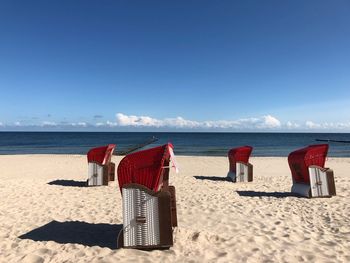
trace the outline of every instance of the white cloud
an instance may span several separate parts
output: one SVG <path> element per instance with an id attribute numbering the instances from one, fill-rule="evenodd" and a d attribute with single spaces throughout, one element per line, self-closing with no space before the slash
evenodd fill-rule
<path id="1" fill-rule="evenodd" d="M 335 123 L 331 122 L 317 123 L 311 121 L 307 121 L 305 124 L 306 128 L 310 129 L 327 130 L 346 130 L 350 129 L 350 122 L 339 122 Z"/>
<path id="2" fill-rule="evenodd" d="M 71 126 L 78 127 L 86 127 L 89 125 L 85 122 L 79 122 L 77 123 L 70 123 Z"/>
<path id="3" fill-rule="evenodd" d="M 85 122 L 78 122 L 78 126 L 86 127 L 87 125 L 87 123 Z"/>
<path id="4" fill-rule="evenodd" d="M 154 118 L 147 116 L 126 115 L 122 113 L 116 113 L 116 122 L 114 123 L 107 122 L 107 126 L 120 126 L 143 127 L 151 127 L 158 128 L 162 127 L 175 128 L 187 128 L 194 129 L 192 128 L 211 129 L 275 129 L 281 127 L 281 122 L 276 118 L 270 115 L 263 116 L 259 118 L 252 118 L 233 120 L 204 121 L 199 121 L 187 120 L 182 117 L 159 119 Z"/>
<path id="5" fill-rule="evenodd" d="M 317 129 L 321 128 L 321 125 L 317 123 L 315 123 L 311 121 L 306 121 L 305 126 L 307 127 L 305 128 L 312 129 Z"/>
<path id="6" fill-rule="evenodd" d="M 53 127 L 57 126 L 57 123 L 50 121 L 43 121 L 42 124 L 43 127 Z"/>
<path id="7" fill-rule="evenodd" d="M 188 130 L 209 131 L 213 130 L 238 131 L 295 131 L 301 132 L 303 131 L 324 132 L 346 132 L 350 131 L 350 121 L 340 122 L 315 122 L 311 120 L 304 122 L 291 121 L 287 120 L 282 122 L 274 116 L 270 115 L 265 115 L 258 117 L 244 118 L 232 120 L 211 120 L 201 121 L 191 120 L 180 117 L 158 119 L 150 116 L 142 115 L 128 115 L 121 113 L 117 113 L 114 121 L 100 121 L 93 124 L 86 122 L 71 122 L 61 121 L 57 122 L 51 121 L 43 121 L 39 124 L 25 123 L 18 121 L 8 124 L 0 122 L 1 129 L 8 129 L 12 127 L 17 129 L 28 128 L 35 129 L 35 127 L 41 128 L 80 129 L 118 129 L 138 127 L 139 128 L 144 128 L 170 130 L 175 130 L 179 129 Z"/>
<path id="8" fill-rule="evenodd" d="M 335 123 L 334 126 L 340 129 L 349 129 L 350 127 L 350 122 L 346 122 L 348 123 Z"/>
<path id="9" fill-rule="evenodd" d="M 152 117 L 146 116 L 126 115 L 122 113 L 118 113 L 116 116 L 116 122 L 107 122 L 104 126 L 113 127 L 122 127 L 126 126 L 131 127 L 175 128 L 196 129 L 219 129 L 242 130 L 296 130 L 300 131 L 305 130 L 345 130 L 350 129 L 350 122 L 340 123 L 325 122 L 323 123 L 316 123 L 312 121 L 306 121 L 305 123 L 301 123 L 289 121 L 283 123 L 278 119 L 271 115 L 266 115 L 259 117 L 244 118 L 235 120 L 219 120 L 197 121 L 184 119 L 183 117 L 157 119 Z"/>
<path id="10" fill-rule="evenodd" d="M 108 120 L 106 123 L 107 126 L 110 127 L 114 127 L 119 125 L 115 122 L 112 122 Z"/>
<path id="11" fill-rule="evenodd" d="M 267 116 L 263 116 L 263 122 L 260 124 L 259 125 L 260 128 L 266 128 L 270 129 L 277 128 L 281 127 L 281 122 L 276 118 L 270 115 L 265 115 Z"/>
<path id="12" fill-rule="evenodd" d="M 300 125 L 294 122 L 288 121 L 286 123 L 286 127 L 289 129 L 295 129 L 300 127 Z"/>
<path id="13" fill-rule="evenodd" d="M 136 126 L 154 127 L 158 127 L 162 126 L 162 121 L 146 116 L 140 116 L 130 115 L 128 116 L 121 113 L 117 113 L 116 116 L 117 121 L 117 125 L 122 126 Z"/>

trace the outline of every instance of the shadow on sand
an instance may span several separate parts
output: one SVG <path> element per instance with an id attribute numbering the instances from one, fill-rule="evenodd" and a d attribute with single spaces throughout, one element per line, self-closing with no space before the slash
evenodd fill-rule
<path id="1" fill-rule="evenodd" d="M 24 239 L 30 239 L 34 241 L 54 241 L 58 243 L 64 244 L 69 243 L 74 243 L 83 245 L 88 246 L 94 246 L 107 247 L 111 249 L 117 249 L 117 240 L 119 232 L 122 230 L 123 224 L 112 225 L 114 224 L 93 224 L 84 222 L 76 221 L 70 221 L 64 222 L 52 221 L 45 225 L 40 227 L 18 237 Z"/>
<path id="2" fill-rule="evenodd" d="M 249 191 L 237 191 L 237 192 L 240 196 L 249 197 L 273 197 L 278 198 L 295 197 L 301 197 L 297 195 L 290 192 L 267 192 Z"/>
<path id="3" fill-rule="evenodd" d="M 87 187 L 87 185 L 86 181 L 82 181 L 66 180 L 55 180 L 50 182 L 47 184 L 52 185 L 66 186 L 75 187 Z"/>
<path id="4" fill-rule="evenodd" d="M 219 181 L 222 181 L 233 182 L 227 178 L 228 177 L 212 176 L 194 176 L 196 179 L 203 180 Z"/>

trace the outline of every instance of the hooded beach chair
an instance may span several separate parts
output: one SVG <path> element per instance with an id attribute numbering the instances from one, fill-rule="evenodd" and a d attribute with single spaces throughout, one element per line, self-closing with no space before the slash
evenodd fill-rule
<path id="1" fill-rule="evenodd" d="M 288 157 L 289 166 L 292 174 L 293 184 L 291 192 L 306 197 L 330 197 L 336 194 L 333 170 L 324 167 L 328 150 L 328 144 L 319 144 L 317 145 L 313 145 L 291 152 Z"/>
<path id="2" fill-rule="evenodd" d="M 229 162 L 229 171 L 227 177 L 231 179 L 234 182 L 249 182 L 253 181 L 253 168 L 252 164 L 249 163 L 249 158 L 253 149 L 251 146 L 241 146 L 243 147 L 234 148 L 230 150 L 229 150 L 228 154 Z"/>
<path id="3" fill-rule="evenodd" d="M 169 175 L 170 163 L 171 161 L 176 169 L 175 157 L 173 153 L 173 145 L 169 143 L 162 146 L 157 147 L 133 153 L 126 156 L 122 159 L 118 167 L 118 176 L 119 186 L 122 194 L 123 210 L 123 231 L 119 232 L 118 243 L 118 247 L 145 249 L 162 248 L 168 248 L 173 245 L 173 227 L 177 226 L 175 186 L 169 186 Z"/>
<path id="4" fill-rule="evenodd" d="M 116 146 L 115 144 L 108 144 L 110 145 L 95 148 L 91 149 L 87 154 L 88 164 L 88 176 L 87 185 L 90 186 L 108 185 L 108 181 L 114 181 L 115 173 L 115 164 L 111 160 L 112 155 L 114 150 Z"/>

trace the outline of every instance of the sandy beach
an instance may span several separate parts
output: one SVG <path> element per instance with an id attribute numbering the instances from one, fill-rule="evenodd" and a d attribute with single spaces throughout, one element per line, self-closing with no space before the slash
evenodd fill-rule
<path id="1" fill-rule="evenodd" d="M 254 166 L 254 182 L 234 184 L 225 180 L 228 169 L 228 161 L 226 157 L 199 157 L 177 156 L 180 169 L 179 175 L 171 170 L 170 183 L 176 187 L 177 195 L 178 227 L 174 234 L 175 244 L 171 249 L 164 251 L 144 251 L 129 249 L 116 249 L 117 235 L 122 226 L 121 196 L 116 182 L 112 182 L 109 186 L 95 187 L 81 187 L 87 176 L 87 165 L 86 156 L 78 155 L 2 155 L 0 159 L 0 262 L 350 262 L 350 179 L 349 172 L 350 158 L 329 158 L 325 165 L 334 169 L 336 184 L 337 196 L 330 198 L 309 199 L 290 196 L 291 177 L 286 158 L 279 157 L 251 158 L 251 162 Z M 117 166 L 122 157 L 113 157 Z"/>

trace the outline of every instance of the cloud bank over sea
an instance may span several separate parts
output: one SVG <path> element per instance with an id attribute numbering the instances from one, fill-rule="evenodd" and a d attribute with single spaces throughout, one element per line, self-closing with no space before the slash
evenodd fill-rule
<path id="1" fill-rule="evenodd" d="M 311 120 L 296 122 L 298 121 L 283 121 L 276 117 L 270 114 L 255 117 L 221 120 L 206 120 L 202 121 L 187 119 L 181 116 L 164 118 L 157 118 L 145 115 L 130 115 L 118 112 L 113 120 L 102 120 L 103 116 L 93 116 L 90 121 L 78 121 L 74 122 L 64 121 L 42 120 L 37 120 L 33 123 L 26 121 L 17 121 L 10 123 L 0 121 L 0 130 L 6 131 L 11 130 L 19 131 L 20 130 L 34 130 L 81 131 L 166 131 L 203 131 L 248 132 L 340 132 L 350 132 L 350 122 L 316 122 Z"/>

